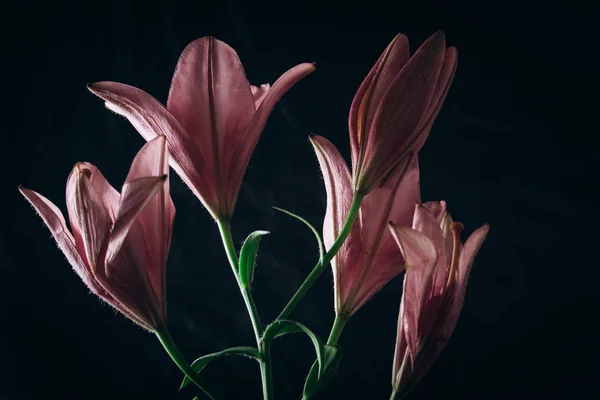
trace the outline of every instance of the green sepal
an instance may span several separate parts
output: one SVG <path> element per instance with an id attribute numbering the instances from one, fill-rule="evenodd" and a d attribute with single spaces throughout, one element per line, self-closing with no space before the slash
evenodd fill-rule
<path id="1" fill-rule="evenodd" d="M 258 360 L 260 359 L 260 355 L 258 350 L 253 347 L 243 346 L 225 349 L 219 352 L 212 353 L 201 357 L 195 360 L 190 366 L 198 373 L 207 365 L 212 361 L 222 356 L 231 355 L 237 355 L 249 357 Z M 191 381 L 186 375 L 183 380 L 180 386 L 179 390 L 181 390 L 187 386 Z"/>
<path id="2" fill-rule="evenodd" d="M 336 371 L 342 357 L 342 351 L 338 346 L 326 345 L 325 347 L 324 364 L 323 372 L 319 374 L 319 370 L 317 362 L 313 363 L 305 382 L 303 394 L 303 400 L 313 399 L 315 395 L 324 389 L 332 378 Z"/>
<path id="3" fill-rule="evenodd" d="M 319 337 L 315 334 L 306 326 L 298 322 L 290 320 L 276 320 L 267 327 L 263 335 L 262 341 L 269 341 L 280 336 L 291 333 L 306 333 L 313 343 L 317 356 L 317 361 L 319 365 L 318 373 L 320 377 L 324 365 L 325 355 L 325 346 Z"/>
<path id="4" fill-rule="evenodd" d="M 262 236 L 269 234 L 269 231 L 259 231 L 254 232 L 249 235 L 243 244 L 240 252 L 239 265 L 239 276 L 243 287 L 250 287 L 253 277 L 255 262 L 260 240 L 261 240 Z"/>
<path id="5" fill-rule="evenodd" d="M 301 217 L 291 212 L 281 208 L 277 207 L 272 207 L 279 211 L 289 215 L 297 219 L 306 225 L 313 233 L 318 243 L 319 249 L 319 260 L 322 264 L 325 253 L 324 245 L 319 233 L 308 221 Z"/>

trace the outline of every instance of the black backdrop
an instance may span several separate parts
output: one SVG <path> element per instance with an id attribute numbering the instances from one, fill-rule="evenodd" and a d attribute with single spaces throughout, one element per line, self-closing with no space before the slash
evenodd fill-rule
<path id="1" fill-rule="evenodd" d="M 385 46 L 399 31 L 409 35 L 412 50 L 437 29 L 445 30 L 448 44 L 459 48 L 457 77 L 420 158 L 423 199 L 446 199 L 455 219 L 463 221 L 468 233 L 485 222 L 492 224 L 490 234 L 475 264 L 462 315 L 451 342 L 411 398 L 585 398 L 597 371 L 598 339 L 596 290 L 597 260 L 591 256 L 596 213 L 592 192 L 598 181 L 592 174 L 598 153 L 592 142 L 595 117 L 596 11 L 574 1 L 557 8 L 535 3 L 418 1 L 343 3 L 214 1 L 122 1 L 28 2 L 4 4 L 2 163 L 4 167 L 0 284 L 0 399 L 192 399 L 194 389 L 176 393 L 181 375 L 154 338 L 89 295 L 29 205 L 17 192 L 18 183 L 39 191 L 64 209 L 65 179 L 76 161 L 89 161 L 97 165 L 112 184 L 120 188 L 131 160 L 144 141 L 124 119 L 112 114 L 84 87 L 87 82 L 114 80 L 140 87 L 164 102 L 178 56 L 187 43 L 206 34 L 215 36 L 236 48 L 252 83 L 271 82 L 297 62 L 316 61 L 318 70 L 289 91 L 274 111 L 250 163 L 240 194 L 233 225 L 236 244 L 256 228 L 272 231 L 262 244 L 255 279 L 255 298 L 264 321 L 275 317 L 315 263 L 317 250 L 309 230 L 270 208 L 274 205 L 293 210 L 321 228 L 325 204 L 324 186 L 307 135 L 312 132 L 329 137 L 349 160 L 346 114 L 356 89 Z M 168 267 L 169 324 L 176 340 L 189 359 L 228 347 L 254 343 L 251 328 L 222 250 L 215 223 L 174 173 L 171 192 L 178 209 Z M 395 330 L 402 279 L 393 280 L 349 322 L 340 343 L 345 350 L 344 360 L 326 398 L 388 399 Z M 279 399 L 297 399 L 314 353 L 306 337 L 294 336 L 278 340 L 274 346 L 276 393 Z M 230 358 L 215 362 L 203 372 L 227 398 L 260 398 L 259 368 L 247 359 Z M 333 318 L 331 273 L 325 273 L 293 315 L 325 338 Z"/>

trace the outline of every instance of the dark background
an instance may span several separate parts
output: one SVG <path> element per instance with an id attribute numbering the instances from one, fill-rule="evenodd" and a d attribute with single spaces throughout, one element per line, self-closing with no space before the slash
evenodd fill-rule
<path id="1" fill-rule="evenodd" d="M 236 48 L 252 83 L 274 82 L 281 73 L 300 62 L 315 61 L 318 69 L 287 93 L 274 111 L 249 165 L 232 224 L 238 245 L 254 229 L 268 229 L 272 234 L 262 242 L 255 279 L 255 298 L 264 321 L 273 320 L 314 265 L 318 251 L 310 232 L 297 222 L 270 209 L 274 205 L 293 210 L 321 228 L 326 198 L 318 166 L 306 136 L 312 132 L 329 137 L 349 160 L 347 117 L 353 94 L 381 52 L 399 31 L 408 35 L 413 50 L 437 29 L 445 30 L 448 44 L 458 47 L 459 59 L 456 79 L 420 158 L 423 200 L 446 199 L 454 218 L 465 223 L 467 234 L 487 221 L 492 231 L 476 260 L 463 312 L 451 341 L 410 399 L 493 398 L 596 398 L 598 327 L 596 228 L 595 168 L 598 152 L 593 142 L 596 128 L 597 11 L 578 1 L 559 6 L 531 2 L 367 1 L 355 6 L 350 3 L 213 1 L 101 1 L 60 2 L 30 1 L 3 5 L 2 100 L 3 222 L 0 247 L 0 399 L 191 399 L 196 393 L 193 388 L 176 393 L 181 376 L 155 338 L 96 300 L 73 272 L 38 216 L 16 190 L 19 183 L 40 192 L 65 211 L 64 186 L 72 166 L 80 160 L 95 163 L 114 186 L 120 188 L 131 161 L 144 142 L 126 120 L 105 110 L 101 101 L 86 90 L 85 83 L 111 79 L 140 87 L 165 103 L 176 60 L 187 43 L 206 34 L 215 36 Z M 252 330 L 220 244 L 216 225 L 176 174 L 172 174 L 172 193 L 177 212 L 168 267 L 169 326 L 188 359 L 232 346 L 253 344 Z M 326 399 L 388 399 L 390 391 L 391 367 L 402 278 L 397 277 L 351 319 L 340 342 L 346 352 Z M 282 338 L 274 344 L 276 394 L 279 399 L 297 399 L 314 354 L 309 340 L 301 335 Z M 260 399 L 259 367 L 247 359 L 228 358 L 210 365 L 203 373 L 228 398 Z M 331 273 L 325 273 L 293 315 L 325 338 L 333 318 Z"/>

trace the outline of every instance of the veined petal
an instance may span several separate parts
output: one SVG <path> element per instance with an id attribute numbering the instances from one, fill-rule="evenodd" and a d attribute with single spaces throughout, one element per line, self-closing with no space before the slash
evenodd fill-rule
<path id="1" fill-rule="evenodd" d="M 93 93 L 104 100 L 107 108 L 127 118 L 141 135 L 148 141 L 160 135 L 166 136 L 170 155 L 171 166 L 210 212 L 215 216 L 218 205 L 215 183 L 212 179 L 214 173 L 207 169 L 214 167 L 205 163 L 202 151 L 213 151 L 197 148 L 193 138 L 167 110 L 163 105 L 147 93 L 135 87 L 114 82 L 99 82 L 88 85 L 88 89 Z"/>
<path id="2" fill-rule="evenodd" d="M 365 159 L 373 160 L 360 175 L 359 180 L 366 180 L 363 184 L 367 189 L 375 182 L 385 179 L 384 174 L 389 172 L 394 165 L 399 162 L 415 140 L 414 136 L 429 107 L 442 66 L 445 52 L 445 38 L 441 31 L 429 38 L 410 59 L 391 84 L 382 99 L 375 114 L 364 152 Z"/>
<path id="3" fill-rule="evenodd" d="M 285 93 L 300 80 L 315 70 L 315 65 L 311 63 L 303 63 L 292 68 L 283 74 L 266 93 L 245 131 L 239 135 L 237 143 L 232 147 L 234 150 L 228 154 L 230 159 L 225 165 L 231 165 L 226 186 L 227 190 L 228 208 L 228 213 L 233 213 L 234 208 L 240 186 L 249 161 L 253 151 L 264 128 L 267 120 L 276 104 Z"/>
<path id="4" fill-rule="evenodd" d="M 86 259 L 91 271 L 95 275 L 99 263 L 105 252 L 108 236 L 113 224 L 110 207 L 106 205 L 106 192 L 103 192 L 108 184 L 96 168 L 86 163 L 77 163 L 72 172 L 67 183 L 67 203 L 69 215 L 74 232 L 80 229 L 80 238 L 81 244 L 77 246 L 81 254 L 85 254 Z M 76 244 L 79 237 L 75 236 Z"/>
<path id="5" fill-rule="evenodd" d="M 439 112 L 446 97 L 453 80 L 456 71 L 457 63 L 457 51 L 455 47 L 451 47 L 446 50 L 443 64 L 441 69 L 433 96 L 426 114 L 422 121 L 420 132 L 416 136 L 417 139 L 413 147 L 414 151 L 416 152 L 420 151 L 426 140 L 433 124 Z"/>
<path id="6" fill-rule="evenodd" d="M 411 228 L 390 225 L 391 231 L 399 246 L 406 261 L 406 271 L 403 296 L 404 306 L 405 328 L 411 357 L 414 359 L 419 338 L 420 328 L 419 322 L 430 294 L 433 274 L 437 263 L 437 252 L 433 242 L 423 234 Z"/>
<path id="7" fill-rule="evenodd" d="M 331 142 L 325 138 L 314 134 L 310 139 L 315 151 L 324 178 L 327 197 L 327 205 L 323 228 L 323 239 L 326 249 L 330 249 L 338 235 L 348 214 L 351 204 L 353 195 L 350 172 L 348 167 L 342 156 Z M 352 288 L 356 277 L 353 271 L 360 262 L 361 255 L 360 232 L 356 222 L 349 235 L 331 262 L 334 280 L 335 300 L 335 309 L 339 311 L 344 304 L 348 293 Z"/>
<path id="8" fill-rule="evenodd" d="M 366 144 L 366 137 L 369 133 L 373 118 L 376 110 L 385 92 L 393 80 L 400 72 L 410 58 L 408 38 L 404 35 L 398 34 L 386 48 L 360 86 L 353 100 L 350 111 L 349 124 L 353 168 L 357 168 L 359 163 L 358 156 L 360 152 L 360 148 Z"/>
<path id="9" fill-rule="evenodd" d="M 160 190 L 167 177 L 166 175 L 159 177 L 149 177 L 139 178 L 125 183 L 123 187 L 119 212 L 112 231 L 106 257 L 107 263 L 111 262 L 120 249 L 123 242 L 137 216 Z M 134 240 L 140 245 L 144 245 L 143 240 Z M 138 251 L 145 251 L 141 247 Z"/>
<path id="10" fill-rule="evenodd" d="M 181 55 L 174 73 L 167 103 L 167 109 L 193 138 L 198 149 L 202 149 L 204 160 L 217 187 L 217 195 L 221 202 L 226 195 L 225 180 L 228 176 L 230 160 L 233 150 L 246 130 L 256 110 L 255 103 L 247 77 L 236 52 L 225 43 L 212 37 L 204 37 L 190 43 L 184 50 Z"/>
<path id="11" fill-rule="evenodd" d="M 42 218 L 47 227 L 49 228 L 59 247 L 77 274 L 88 288 L 95 294 L 104 297 L 108 296 L 102 288 L 98 285 L 83 259 L 80 255 L 75 245 L 75 241 L 68 229 L 64 217 L 58 208 L 49 200 L 36 192 L 19 186 L 20 191 L 36 210 Z"/>
<path id="12" fill-rule="evenodd" d="M 315 135 L 311 135 L 310 139 L 318 159 L 324 179 L 327 196 L 327 208 L 324 220 L 323 237 L 324 242 L 327 249 L 331 248 L 342 227 L 351 205 L 353 194 L 351 183 L 351 178 L 349 169 L 345 161 L 339 152 L 329 140 L 321 136 Z"/>

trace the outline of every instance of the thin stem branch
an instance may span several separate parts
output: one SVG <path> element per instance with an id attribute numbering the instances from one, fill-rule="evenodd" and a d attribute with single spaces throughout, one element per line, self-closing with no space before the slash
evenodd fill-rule
<path id="1" fill-rule="evenodd" d="M 251 320 L 257 345 L 259 344 L 263 329 L 256 306 L 253 299 L 250 288 L 244 288 L 239 278 L 239 262 L 232 236 L 229 220 L 217 220 L 224 247 L 237 283 L 244 300 L 247 310 Z"/>
<path id="2" fill-rule="evenodd" d="M 264 343 L 261 339 L 263 329 L 250 287 L 244 287 L 239 277 L 239 261 L 233 240 L 229 220 L 217 220 L 224 247 L 237 283 L 244 300 L 249 315 L 252 323 L 255 339 L 261 355 L 259 360 L 263 389 L 264 400 L 273 400 L 273 389 L 270 350 L 270 343 Z"/>
<path id="3" fill-rule="evenodd" d="M 337 253 L 348 236 L 357 217 L 364 194 L 355 191 L 347 217 L 336 239 L 321 261 L 318 262 L 294 295 L 279 315 L 277 319 L 284 319 L 291 314 L 299 302 L 305 295 L 325 269 L 333 258 Z"/>
<path id="4" fill-rule="evenodd" d="M 200 377 L 187 361 L 179 350 L 169 332 L 166 328 L 154 332 L 166 351 L 174 362 L 185 375 L 193 382 L 211 399 L 215 400 L 220 398 L 204 379 Z"/>
<path id="5" fill-rule="evenodd" d="M 326 345 L 336 345 L 342 333 L 346 323 L 349 319 L 349 315 L 344 313 L 336 313 L 336 316 Z"/>
<path id="6" fill-rule="evenodd" d="M 273 382 L 272 375 L 270 341 L 262 341 L 260 349 L 261 355 L 260 365 L 262 384 L 263 392 L 263 396 L 264 400 L 273 400 L 274 398 Z"/>

